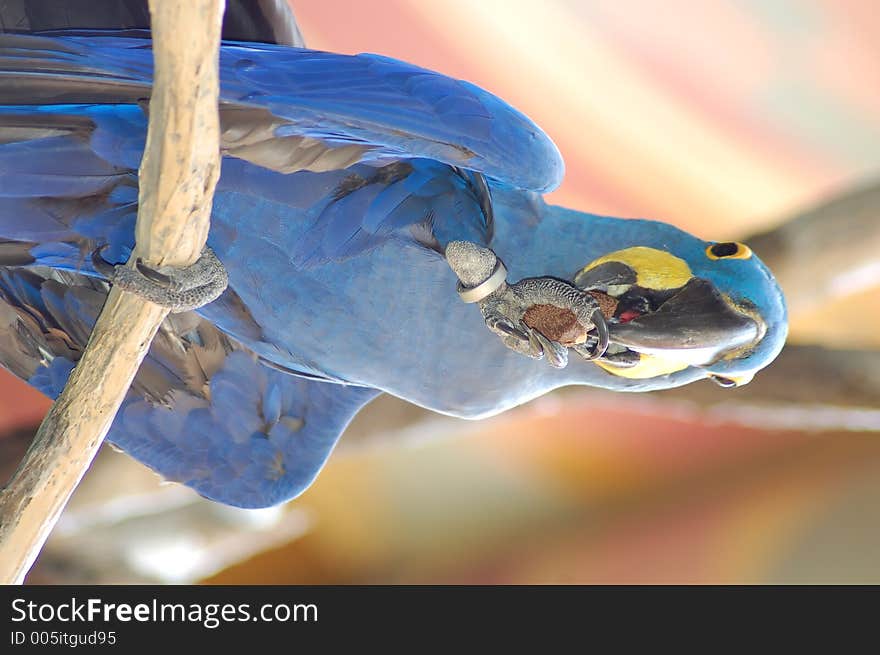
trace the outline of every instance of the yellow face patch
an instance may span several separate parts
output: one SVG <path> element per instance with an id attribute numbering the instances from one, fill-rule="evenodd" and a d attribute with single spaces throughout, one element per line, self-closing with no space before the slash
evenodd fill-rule
<path id="1" fill-rule="evenodd" d="M 639 353 L 640 359 L 639 363 L 634 366 L 626 367 L 618 367 L 597 359 L 594 363 L 613 375 L 630 379 L 647 379 L 683 370 L 688 367 L 688 364 L 654 355 Z"/>
<path id="2" fill-rule="evenodd" d="M 636 284 L 645 288 L 659 290 L 674 289 L 684 286 L 694 275 L 685 261 L 664 251 L 644 246 L 636 246 L 607 254 L 595 260 L 583 268 L 579 274 L 586 272 L 602 264 L 610 262 L 619 262 L 631 268 L 637 275 Z"/>

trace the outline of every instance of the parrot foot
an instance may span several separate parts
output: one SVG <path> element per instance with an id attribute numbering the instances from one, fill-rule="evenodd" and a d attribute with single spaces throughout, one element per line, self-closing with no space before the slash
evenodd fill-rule
<path id="1" fill-rule="evenodd" d="M 446 250 L 446 260 L 459 279 L 458 293 L 465 303 L 478 303 L 488 328 L 500 337 L 505 346 L 532 359 L 544 359 L 554 368 L 564 368 L 568 362 L 568 348 L 572 347 L 582 357 L 591 360 L 601 357 L 607 348 L 609 336 L 605 318 L 595 298 L 572 284 L 560 279 L 549 277 L 528 278 L 509 285 L 506 280 L 507 269 L 492 250 L 471 242 L 455 241 L 448 244 Z"/>
<path id="2" fill-rule="evenodd" d="M 177 313 L 193 310 L 208 304 L 220 296 L 228 285 L 228 276 L 225 268 L 210 248 L 205 247 L 197 261 L 188 267 L 162 266 L 155 270 L 137 259 L 135 269 L 123 264 L 112 264 L 106 261 L 101 254 L 106 245 L 96 249 L 92 254 L 92 261 L 95 269 L 109 279 L 112 284 Z"/>

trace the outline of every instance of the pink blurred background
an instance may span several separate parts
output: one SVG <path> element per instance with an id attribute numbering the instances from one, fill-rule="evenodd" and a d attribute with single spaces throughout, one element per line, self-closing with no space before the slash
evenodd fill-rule
<path id="1" fill-rule="evenodd" d="M 648 397 L 600 395 L 568 389 L 483 423 L 420 416 L 404 430 L 383 424 L 383 415 L 407 411 L 390 401 L 373 410 L 370 439 L 351 437 L 308 492 L 282 510 L 308 516 L 308 528 L 210 579 L 229 583 L 348 582 L 431 583 L 880 582 L 880 440 L 876 431 L 796 432 L 760 427 L 744 428 L 659 394 Z M 737 238 L 771 227 L 830 194 L 876 179 L 880 173 L 880 11 L 869 0 L 644 0 L 621 2 L 606 0 L 382 0 L 294 0 L 294 8 L 309 47 L 349 53 L 369 51 L 397 57 L 479 84 L 530 115 L 558 143 L 567 163 L 566 183 L 552 195 L 553 202 L 597 213 L 668 220 L 707 239 Z M 5 376 L 0 397 L 0 427 L 8 429 L 37 421 L 48 403 Z M 816 315 L 793 317 L 792 339 L 803 343 L 823 338 Z M 861 347 L 880 346 L 877 330 L 853 327 L 852 340 Z M 853 300 L 877 316 L 880 309 L 875 288 Z M 837 325 L 837 339 L 847 339 L 847 325 Z"/>

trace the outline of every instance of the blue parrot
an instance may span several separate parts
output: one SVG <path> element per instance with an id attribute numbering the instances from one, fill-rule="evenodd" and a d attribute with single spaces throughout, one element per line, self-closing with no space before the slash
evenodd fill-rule
<path id="1" fill-rule="evenodd" d="M 563 178 L 563 162 L 553 142 L 531 120 L 495 96 L 469 83 L 373 53 L 350 56 L 277 45 L 225 41 L 220 52 L 222 171 L 215 195 L 208 245 L 225 270 L 228 285 L 220 297 L 203 307 L 171 314 L 160 330 L 108 435 L 108 440 L 165 477 L 220 502 L 243 507 L 267 507 L 297 496 L 314 480 L 353 415 L 383 391 L 439 413 L 468 418 L 490 417 L 562 386 L 578 384 L 624 391 L 664 389 L 711 377 L 725 387 L 744 383 L 779 354 L 787 332 L 785 303 L 773 276 L 745 244 L 705 242 L 665 223 L 596 216 L 546 204 L 541 197 Z M 125 262 L 133 249 L 140 161 L 145 140 L 152 70 L 151 42 L 138 32 L 65 31 L 0 36 L 0 364 L 52 398 L 60 392 L 84 347 L 113 279 L 109 262 Z"/>

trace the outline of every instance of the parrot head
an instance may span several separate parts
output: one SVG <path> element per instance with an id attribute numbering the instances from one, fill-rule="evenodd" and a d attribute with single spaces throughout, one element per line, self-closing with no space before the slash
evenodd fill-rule
<path id="1" fill-rule="evenodd" d="M 595 258 L 577 272 L 573 281 L 581 288 L 609 295 L 617 301 L 613 316 L 609 322 L 610 344 L 606 357 L 595 362 L 609 374 L 632 381 L 668 376 L 675 380 L 679 371 L 699 371 L 725 388 L 748 383 L 757 371 L 771 363 L 782 348 L 787 332 L 786 308 L 782 292 L 771 273 L 747 245 L 735 242 L 705 242 L 671 226 L 649 221 L 635 221 L 631 233 L 651 236 L 629 240 L 631 244 Z"/>

